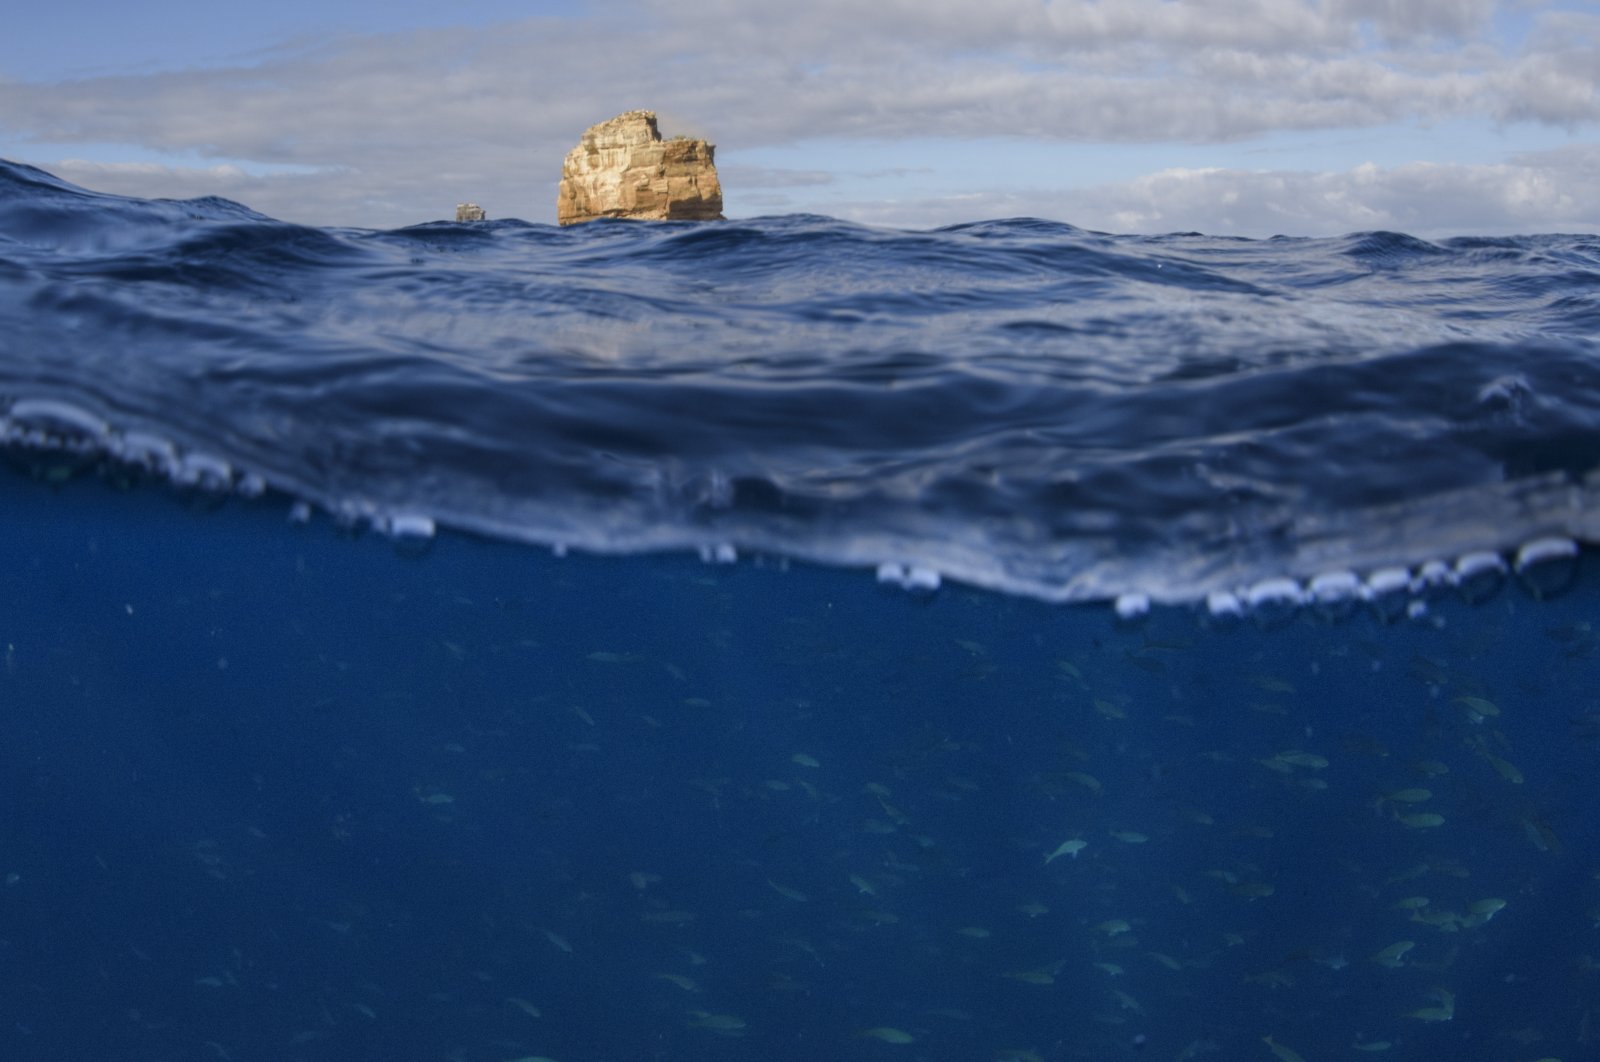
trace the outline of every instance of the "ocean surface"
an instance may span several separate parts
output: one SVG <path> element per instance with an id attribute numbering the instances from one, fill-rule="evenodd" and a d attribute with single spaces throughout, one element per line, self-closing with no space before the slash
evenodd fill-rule
<path id="1" fill-rule="evenodd" d="M 714 223 L 432 223 L 389 232 L 292 226 L 224 200 L 140 201 L 82 190 L 28 166 L 0 163 L 0 1055 L 27 1062 L 432 1062 L 1264 1060 L 1581 1060 L 1600 1057 L 1600 577 L 1600 237 L 1553 235 L 1432 241 L 1380 231 L 1326 239 L 1114 236 L 1026 218 L 908 233 L 801 215 Z"/>

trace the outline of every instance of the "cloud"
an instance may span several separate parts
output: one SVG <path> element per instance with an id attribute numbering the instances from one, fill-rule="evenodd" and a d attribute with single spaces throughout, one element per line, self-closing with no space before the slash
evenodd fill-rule
<path id="1" fill-rule="evenodd" d="M 830 184 L 836 180 L 836 174 L 822 170 L 802 170 L 742 165 L 718 167 L 719 180 L 724 184 L 740 188 L 766 189 L 800 187 L 811 187 Z"/>
<path id="2" fill-rule="evenodd" d="M 1343 23 L 1369 23 L 1385 40 L 1408 43 L 1423 40 L 1463 40 L 1477 35 L 1488 28 L 1496 6 L 1493 0 L 1329 0 L 1327 10 L 1332 20 Z"/>
<path id="3" fill-rule="evenodd" d="M 1600 143 L 1520 155 L 1503 164 L 1446 164 L 1421 162 L 1391 167 L 1363 164 L 1343 172 L 1255 171 L 1218 168 L 1168 169 L 1126 181 L 1080 189 L 1041 189 L 984 195 L 977 203 L 969 196 L 882 203 L 866 202 L 836 204 L 833 212 L 850 220 L 895 226 L 950 224 L 979 217 L 1040 216 L 1102 231 L 1152 234 L 1188 230 L 1259 237 L 1277 234 L 1328 235 L 1375 229 L 1395 230 L 1433 238 L 1462 234 L 1507 234 L 1554 230 L 1600 234 L 1600 186 L 1592 178 L 1600 169 Z"/>
<path id="4" fill-rule="evenodd" d="M 345 37 L 267 51 L 242 65 L 39 84 L 0 80 L 0 145 L 50 169 L 77 144 L 128 144 L 140 152 L 303 170 L 259 179 L 198 168 L 169 171 L 166 196 L 239 193 L 258 209 L 300 221 L 386 226 L 446 216 L 456 201 L 470 198 L 504 214 L 550 221 L 561 157 L 588 124 L 635 106 L 657 109 L 665 132 L 710 136 L 724 154 L 816 140 L 1005 137 L 1085 143 L 1230 143 L 1283 131 L 1323 131 L 1460 120 L 1582 129 L 1600 121 L 1600 17 L 1541 9 L 1519 50 L 1507 52 L 1490 36 L 1493 0 L 985 0 L 886 0 L 862 6 L 853 0 L 711 0 L 688 7 L 659 0 L 602 0 L 581 17 L 540 17 L 482 29 L 452 28 Z M 102 169 L 96 188 L 148 195 L 158 175 Z M 768 198 L 779 175 L 757 173 L 753 191 Z M 92 170 L 79 164 L 63 174 L 80 180 Z M 731 208 L 739 188 L 724 181 Z"/>

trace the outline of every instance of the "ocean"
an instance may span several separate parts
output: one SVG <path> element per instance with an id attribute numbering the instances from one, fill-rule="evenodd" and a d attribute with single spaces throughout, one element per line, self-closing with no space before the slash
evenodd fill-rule
<path id="1" fill-rule="evenodd" d="M 840 1060 L 1585 1060 L 1600 1049 L 1600 580 L 1589 544 L 1600 538 L 1600 238 L 1116 236 L 1028 218 L 901 232 L 806 215 L 704 223 L 431 223 L 388 232 L 293 226 L 224 200 L 138 200 L 85 191 L 27 166 L 0 165 L 0 1058 L 45 1062 Z"/>

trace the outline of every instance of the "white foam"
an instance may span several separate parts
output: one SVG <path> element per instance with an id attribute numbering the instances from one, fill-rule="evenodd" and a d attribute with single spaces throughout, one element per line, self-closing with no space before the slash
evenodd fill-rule
<path id="1" fill-rule="evenodd" d="M 27 429 L 31 429 L 48 435 L 78 435 L 102 442 L 111 434 L 110 424 L 94 413 L 72 404 L 51 399 L 37 399 L 25 398 L 14 402 L 9 411 L 9 419 Z"/>
<path id="2" fill-rule="evenodd" d="M 1308 588 L 1311 599 L 1320 604 L 1340 604 L 1353 601 L 1363 596 L 1363 584 L 1353 571 L 1341 571 L 1321 574 L 1312 579 Z"/>
<path id="3" fill-rule="evenodd" d="M 1114 605 L 1115 612 L 1119 619 L 1130 620 L 1144 616 L 1150 611 L 1151 601 L 1148 595 L 1141 593 L 1127 593 L 1116 598 Z"/>
<path id="4" fill-rule="evenodd" d="M 120 459 L 172 478 L 179 465 L 177 449 L 169 440 L 144 432 L 134 431 L 123 434 L 115 445 L 113 452 Z"/>
<path id="5" fill-rule="evenodd" d="M 1219 590 L 1210 592 L 1207 596 L 1205 601 L 1207 609 L 1212 616 L 1221 617 L 1241 617 L 1244 613 L 1244 605 L 1236 593 L 1229 591 Z"/>
<path id="6" fill-rule="evenodd" d="M 207 490 L 221 491 L 231 487 L 233 472 L 231 465 L 224 459 L 208 454 L 192 452 L 182 455 L 173 471 L 172 480 L 181 486 L 192 486 Z"/>
<path id="7" fill-rule="evenodd" d="M 436 533 L 436 523 L 431 517 L 421 514 L 394 514 L 383 521 L 381 529 L 385 533 L 396 540 L 425 541 L 433 539 Z"/>
<path id="8" fill-rule="evenodd" d="M 725 542 L 712 545 L 701 545 L 699 552 L 700 558 L 704 563 L 719 564 L 732 564 L 737 562 L 737 549 L 730 543 Z"/>
<path id="9" fill-rule="evenodd" d="M 936 591 L 941 586 L 942 580 L 940 573 L 933 569 L 925 567 L 904 565 L 892 562 L 885 562 L 878 565 L 876 572 L 877 582 L 894 584 L 906 590 L 929 592 Z"/>
<path id="10" fill-rule="evenodd" d="M 1305 603 L 1305 593 L 1297 581 L 1287 578 L 1273 578 L 1261 581 L 1250 587 L 1245 593 L 1245 602 L 1251 610 L 1277 606 L 1297 606 Z"/>

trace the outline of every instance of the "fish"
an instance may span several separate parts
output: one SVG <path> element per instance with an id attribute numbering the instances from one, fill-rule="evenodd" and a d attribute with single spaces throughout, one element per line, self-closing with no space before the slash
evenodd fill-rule
<path id="1" fill-rule="evenodd" d="M 809 898 L 804 892 L 775 882 L 767 878 L 767 884 L 780 895 L 795 902 L 808 902 Z"/>
<path id="2" fill-rule="evenodd" d="M 1518 785 L 1523 784 L 1524 777 L 1521 771 L 1514 765 L 1500 757 L 1485 750 L 1480 749 L 1480 753 L 1486 761 L 1490 763 L 1501 778 L 1511 784 Z"/>
<path id="3" fill-rule="evenodd" d="M 1262 1041 L 1281 1062 L 1305 1062 L 1304 1058 L 1296 1051 L 1275 1041 L 1272 1035 L 1262 1037 Z"/>
<path id="4" fill-rule="evenodd" d="M 1295 687 L 1287 681 L 1273 676 L 1261 675 L 1252 675 L 1248 679 L 1253 686 L 1266 692 L 1291 694 L 1295 692 Z"/>
<path id="5" fill-rule="evenodd" d="M 1415 947 L 1415 942 L 1410 940 L 1404 940 L 1393 943 L 1370 956 L 1371 960 L 1383 966 L 1394 968 L 1398 968 L 1404 965 L 1404 956 Z"/>
<path id="6" fill-rule="evenodd" d="M 1454 699 L 1453 703 L 1460 706 L 1471 722 L 1478 724 L 1482 723 L 1485 718 L 1498 717 L 1501 713 L 1499 708 L 1492 702 L 1484 698 L 1473 696 L 1462 696 Z"/>
<path id="7" fill-rule="evenodd" d="M 1087 847 L 1087 842 L 1076 838 L 1063 842 L 1043 860 L 1046 865 L 1061 856 L 1066 855 L 1075 859 L 1080 851 Z"/>
<path id="8" fill-rule="evenodd" d="M 1428 1022 L 1443 1022 L 1453 1020 L 1454 1015 L 1455 995 L 1450 991 L 1441 987 L 1433 987 L 1426 996 L 1438 1005 L 1409 1012 L 1405 1016 Z"/>
<path id="9" fill-rule="evenodd" d="M 691 1010 L 686 1024 L 691 1028 L 707 1029 L 725 1035 L 740 1036 L 747 1027 L 746 1021 L 738 1016 L 727 1014 L 718 1014 L 700 1010 Z"/>
<path id="10" fill-rule="evenodd" d="M 696 993 L 700 991 L 700 986 L 692 979 L 684 975 L 672 973 L 657 973 L 652 976 L 656 979 L 673 985 L 686 992 Z"/>
<path id="11" fill-rule="evenodd" d="M 524 998 L 516 997 L 509 997 L 506 1002 L 530 1017 L 535 1018 L 542 1018 L 542 1013 L 541 1009 Z"/>
<path id="12" fill-rule="evenodd" d="M 1385 794 L 1383 799 L 1391 802 L 1408 803 L 1420 803 L 1431 799 L 1433 794 L 1430 790 L 1423 788 L 1408 788 Z"/>
<path id="13" fill-rule="evenodd" d="M 1102 699 L 1094 699 L 1093 705 L 1097 712 L 1109 720 L 1123 720 L 1127 718 L 1126 711 L 1112 702 Z"/>
<path id="14" fill-rule="evenodd" d="M 1436 813 L 1417 813 L 1397 816 L 1397 821 L 1408 828 L 1417 829 L 1433 828 L 1441 825 L 1446 821 L 1444 816 Z"/>
<path id="15" fill-rule="evenodd" d="M 1470 928 L 1489 922 L 1496 914 L 1507 906 L 1507 902 L 1503 899 L 1497 898 L 1485 898 L 1469 905 L 1468 909 L 1470 916 L 1466 921 Z"/>
<path id="16" fill-rule="evenodd" d="M 1093 776 L 1081 771 L 1071 771 L 1062 776 L 1067 779 L 1075 782 L 1090 790 L 1094 794 L 1099 795 L 1102 790 L 1102 783 Z"/>
<path id="17" fill-rule="evenodd" d="M 874 1027 L 858 1031 L 857 1035 L 861 1037 L 876 1039 L 889 1044 L 903 1045 L 916 1042 L 916 1038 L 903 1030 L 893 1027 Z"/>

